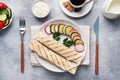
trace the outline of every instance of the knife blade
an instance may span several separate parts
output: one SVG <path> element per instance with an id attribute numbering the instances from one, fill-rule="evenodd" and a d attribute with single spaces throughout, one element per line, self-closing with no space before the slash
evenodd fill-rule
<path id="1" fill-rule="evenodd" d="M 95 22 L 94 26 L 94 30 L 96 37 L 96 50 L 95 63 L 95 74 L 97 75 L 99 71 L 99 58 L 98 60 L 99 56 L 99 17 L 98 17 Z"/>
<path id="2" fill-rule="evenodd" d="M 99 42 L 99 17 L 98 17 L 95 22 L 94 27 L 94 29 L 96 37 L 96 42 Z"/>

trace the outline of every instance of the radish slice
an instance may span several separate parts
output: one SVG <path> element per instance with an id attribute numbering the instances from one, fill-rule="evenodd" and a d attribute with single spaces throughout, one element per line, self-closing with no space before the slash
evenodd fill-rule
<path id="1" fill-rule="evenodd" d="M 78 34 L 74 35 L 72 38 L 71 36 L 71 40 L 73 40 L 75 36 L 79 36 L 80 38 L 80 36 L 81 35 Z"/>
<path id="2" fill-rule="evenodd" d="M 75 47 L 75 51 L 79 52 L 83 52 L 84 50 L 84 45 L 82 44 L 77 44 L 73 47 Z"/>
<path id="3" fill-rule="evenodd" d="M 50 25 L 46 25 L 44 28 L 44 30 L 46 33 L 46 34 L 50 35 L 51 34 L 50 29 Z"/>
<path id="4" fill-rule="evenodd" d="M 74 32 L 79 32 L 75 29 L 72 29 L 71 31 L 70 29 L 69 36 Z"/>
<path id="5" fill-rule="evenodd" d="M 78 35 L 77 35 L 73 37 L 73 41 L 77 40 L 75 39 L 80 39 L 82 38 Z"/>
<path id="6" fill-rule="evenodd" d="M 63 29 L 63 34 L 65 34 L 65 30 L 68 25 L 65 25 Z"/>
<path id="7" fill-rule="evenodd" d="M 58 32 L 58 28 L 59 24 L 56 24 L 55 28 L 55 32 Z"/>

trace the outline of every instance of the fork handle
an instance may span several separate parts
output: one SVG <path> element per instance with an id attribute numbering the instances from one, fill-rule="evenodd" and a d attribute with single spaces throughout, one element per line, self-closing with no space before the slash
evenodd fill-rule
<path id="1" fill-rule="evenodd" d="M 99 71 L 99 60 L 98 62 L 99 58 L 98 60 L 99 56 L 99 45 L 97 41 L 96 46 L 96 55 L 95 62 L 96 60 L 95 65 L 95 74 L 97 75 Z"/>
<path id="2" fill-rule="evenodd" d="M 21 43 L 21 72 L 24 73 L 24 44 L 22 40 Z"/>

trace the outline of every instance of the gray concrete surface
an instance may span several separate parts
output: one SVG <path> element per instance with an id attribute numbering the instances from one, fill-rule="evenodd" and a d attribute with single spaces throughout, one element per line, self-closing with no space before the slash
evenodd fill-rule
<path id="1" fill-rule="evenodd" d="M 0 80 L 119 80 L 120 76 L 119 77 L 120 73 L 120 18 L 116 20 L 109 20 L 103 17 L 101 10 L 102 5 L 104 1 L 105 0 L 94 0 L 94 4 L 93 8 L 89 14 L 87 16 L 80 18 L 77 19 L 71 18 L 65 15 L 61 10 L 58 3 L 58 0 L 47 0 L 47 1 L 51 7 L 50 15 L 43 19 L 38 19 L 33 16 L 31 10 L 31 6 L 34 1 L 35 0 L 0 0 L 6 3 L 12 8 L 13 12 L 13 21 L 10 27 L 3 31 L 0 31 Z M 76 75 L 73 76 L 68 73 L 57 73 L 51 72 L 41 67 L 32 67 L 30 63 L 29 52 L 31 51 L 28 49 L 28 45 L 30 38 L 30 26 L 33 25 L 40 25 L 44 23 L 46 21 L 51 19 L 54 18 L 66 18 L 74 21 L 79 24 L 91 25 L 91 42 L 90 47 L 91 57 L 90 55 L 91 61 L 89 66 L 80 66 L 76 74 Z M 25 73 L 23 74 L 21 74 L 20 69 L 20 42 L 19 25 L 19 16 L 21 16 L 21 15 L 25 16 L 27 24 L 27 31 L 25 35 Z M 98 15 L 100 15 L 100 44 L 99 53 L 100 51 L 99 58 L 99 75 L 96 76 L 94 73 L 95 53 L 95 37 L 93 29 L 94 22 Z"/>

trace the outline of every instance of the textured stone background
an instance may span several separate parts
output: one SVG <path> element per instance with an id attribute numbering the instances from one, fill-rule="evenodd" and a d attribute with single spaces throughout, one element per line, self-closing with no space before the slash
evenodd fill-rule
<path id="1" fill-rule="evenodd" d="M 35 0 L 0 0 L 6 3 L 12 8 L 13 12 L 13 22 L 10 27 L 3 31 L 0 31 L 0 80 L 119 80 L 120 76 L 119 77 L 120 73 L 120 18 L 116 20 L 109 20 L 103 17 L 102 13 L 101 11 L 104 0 L 94 0 L 94 4 L 93 8 L 90 13 L 86 16 L 81 18 L 75 19 L 69 17 L 64 14 L 61 10 L 58 3 L 58 0 L 47 0 L 47 1 L 51 7 L 51 11 L 48 17 L 47 17 L 43 19 L 38 19 L 33 16 L 31 10 L 31 6 L 34 1 Z M 76 75 L 73 76 L 67 73 L 57 73 L 51 72 L 41 67 L 32 67 L 30 63 L 29 54 L 28 44 L 30 39 L 30 26 L 33 25 L 40 25 L 44 23 L 46 21 L 51 19 L 54 18 L 65 18 L 70 19 L 76 22 L 76 23 L 81 24 L 90 25 L 91 27 L 91 45 L 90 43 L 91 49 L 90 47 L 91 53 L 91 57 L 90 55 L 91 61 L 89 66 L 80 66 L 76 74 Z M 25 35 L 25 73 L 23 74 L 21 74 L 20 69 L 20 37 L 18 29 L 19 29 L 19 16 L 21 16 L 21 15 L 25 16 L 27 24 L 27 31 Z M 100 53 L 99 55 L 100 59 L 99 63 L 100 67 L 99 70 L 99 74 L 97 77 L 94 73 L 94 67 L 95 59 L 94 61 L 95 55 L 95 37 L 93 29 L 94 22 L 98 15 L 100 15 Z"/>

